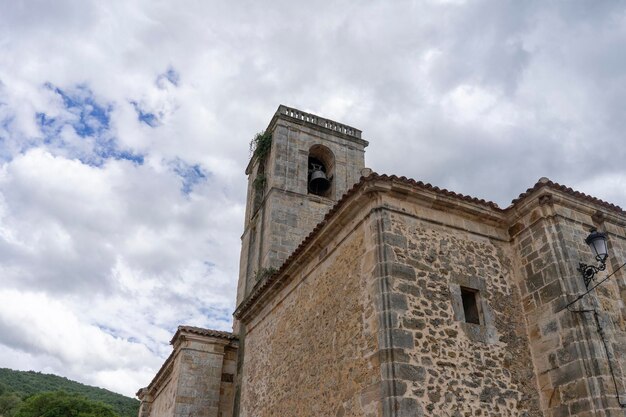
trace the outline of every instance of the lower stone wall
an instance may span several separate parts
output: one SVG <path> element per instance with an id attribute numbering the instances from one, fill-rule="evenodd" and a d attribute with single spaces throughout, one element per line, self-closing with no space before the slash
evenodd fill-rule
<path id="1" fill-rule="evenodd" d="M 238 343 L 235 337 L 229 333 L 186 326 L 180 326 L 172 341 L 173 351 L 148 387 L 140 390 L 137 394 L 142 402 L 138 417 L 233 417 L 234 386 L 234 375 L 236 371 L 236 363 Z"/>
<path id="2" fill-rule="evenodd" d="M 520 298 L 513 279 L 513 268 L 508 243 L 420 220 L 408 215 L 389 212 L 383 220 L 382 239 L 384 243 L 390 284 L 389 302 L 397 319 L 391 321 L 390 337 L 394 352 L 394 364 L 387 372 L 396 382 L 395 416 L 542 416 Z M 480 324 L 466 323 L 460 288 L 469 288 L 476 291 L 480 313 Z"/>
<path id="3" fill-rule="evenodd" d="M 616 374 L 616 383 L 621 404 L 626 404 L 626 266 L 622 266 L 626 261 L 626 226 L 607 224 L 604 230 L 609 231 L 610 249 L 611 255 L 608 261 L 609 266 L 608 273 L 614 273 L 613 277 L 608 280 L 598 292 L 601 307 L 606 307 L 608 321 L 613 325 L 613 333 L 607 338 L 611 346 Z"/>
<path id="4" fill-rule="evenodd" d="M 374 296 L 368 291 L 368 275 L 364 272 L 372 270 L 364 253 L 367 237 L 361 225 L 336 248 L 328 248 L 328 257 L 319 264 L 308 277 L 293 277 L 294 282 L 277 295 L 276 306 L 268 306 L 253 322 L 247 323 L 241 393 L 240 417 L 286 416 L 311 417 L 328 416 L 347 417 L 380 416 L 380 374 L 378 362 L 374 304 Z M 316 257 L 310 262 L 318 262 L 320 258 Z"/>
<path id="5" fill-rule="evenodd" d="M 192 341 L 181 349 L 180 359 L 181 367 L 178 390 L 176 400 L 175 417 L 191 416 L 198 417 L 219 417 L 220 394 L 224 346 L 209 345 Z"/>
<path id="6" fill-rule="evenodd" d="M 615 276 L 567 309 L 566 305 L 586 290 L 582 276 L 578 270 L 579 262 L 595 264 L 594 258 L 584 241 L 594 220 L 591 215 L 563 208 L 548 198 L 545 203 L 537 207 L 525 218 L 518 221 L 527 227 L 516 236 L 514 243 L 520 256 L 520 270 L 522 279 L 519 284 L 529 330 L 531 348 L 541 390 L 541 403 L 546 414 L 561 416 L 624 416 L 624 409 L 619 405 L 618 395 L 626 405 L 626 388 L 624 381 L 626 326 L 624 319 L 624 292 L 620 297 L 620 286 L 625 289 L 623 273 L 618 272 Z M 609 242 L 612 257 L 624 259 L 624 229 L 608 223 L 594 225 L 609 232 Z M 599 273 L 597 278 L 602 279 L 619 266 L 609 262 L 608 271 Z"/>
<path id="7" fill-rule="evenodd" d="M 179 368 L 174 362 L 171 373 L 162 384 L 152 395 L 153 400 L 149 406 L 149 413 L 145 415 L 140 415 L 140 417 L 167 416 L 174 416 L 174 412 L 176 403 L 176 398 L 179 370 Z"/>
<path id="8" fill-rule="evenodd" d="M 218 417 L 231 417 L 233 412 L 235 389 L 235 375 L 237 371 L 237 349 L 230 346 L 227 346 L 224 351 L 221 377 L 219 401 L 219 410 Z"/>

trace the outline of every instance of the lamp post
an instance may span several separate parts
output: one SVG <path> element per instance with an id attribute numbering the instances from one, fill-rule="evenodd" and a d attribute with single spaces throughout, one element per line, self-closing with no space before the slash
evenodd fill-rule
<path id="1" fill-rule="evenodd" d="M 595 255 L 596 260 L 599 262 L 599 266 L 589 265 L 582 263 L 579 264 L 578 271 L 582 274 L 586 288 L 588 288 L 591 281 L 597 272 L 606 270 L 606 259 L 608 258 L 607 241 L 606 233 L 599 232 L 593 227 L 585 240 L 585 242 L 590 248 Z"/>

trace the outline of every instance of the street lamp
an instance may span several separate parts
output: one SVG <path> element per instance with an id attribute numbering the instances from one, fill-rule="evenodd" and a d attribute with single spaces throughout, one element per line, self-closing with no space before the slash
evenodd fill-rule
<path id="1" fill-rule="evenodd" d="M 606 259 L 608 258 L 607 241 L 606 233 L 597 232 L 596 228 L 592 228 L 589 234 L 585 240 L 585 242 L 590 248 L 595 255 L 596 260 L 601 263 L 597 266 L 589 265 L 582 263 L 579 264 L 578 271 L 582 274 L 586 288 L 588 288 L 591 281 L 597 272 L 606 270 Z"/>

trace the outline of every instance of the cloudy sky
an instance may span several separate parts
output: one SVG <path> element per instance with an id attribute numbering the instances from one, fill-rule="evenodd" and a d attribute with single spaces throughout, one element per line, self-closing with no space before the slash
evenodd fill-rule
<path id="1" fill-rule="evenodd" d="M 310 1 L 68 1 L 0 0 L 0 367 L 54 373 L 129 395 L 148 383 L 171 349 L 168 342 L 179 323 L 229 330 L 234 303 L 250 138 L 265 127 L 280 103 L 360 128 L 370 142 L 365 163 L 377 172 L 404 175 L 505 205 L 543 176 L 626 208 L 626 6 L 624 1 Z"/>

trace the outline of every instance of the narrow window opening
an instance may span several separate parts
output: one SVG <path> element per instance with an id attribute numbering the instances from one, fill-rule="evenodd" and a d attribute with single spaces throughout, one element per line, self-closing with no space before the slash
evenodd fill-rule
<path id="1" fill-rule="evenodd" d="M 470 288 L 461 287 L 461 294 L 465 318 L 466 323 L 481 324 L 480 319 L 479 296 L 478 291 Z"/>
<path id="2" fill-rule="evenodd" d="M 264 196 L 267 180 L 265 174 L 265 166 L 264 162 L 261 162 L 257 170 L 257 174 L 252 184 L 253 186 L 253 192 L 254 194 L 252 216 L 259 209 Z"/>

